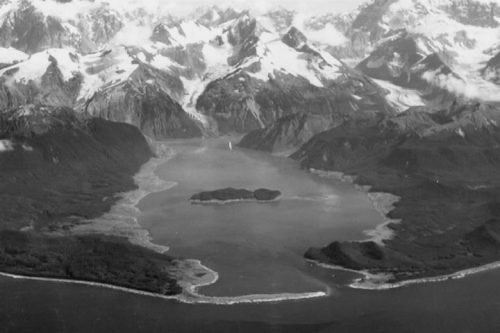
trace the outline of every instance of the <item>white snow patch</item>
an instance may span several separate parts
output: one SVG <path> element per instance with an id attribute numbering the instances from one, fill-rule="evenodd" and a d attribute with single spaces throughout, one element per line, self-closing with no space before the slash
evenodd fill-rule
<path id="1" fill-rule="evenodd" d="M 25 151 L 32 152 L 34 151 L 34 148 L 26 144 L 23 144 L 22 147 Z"/>
<path id="2" fill-rule="evenodd" d="M 421 96 L 419 92 L 415 90 L 402 88 L 391 83 L 383 80 L 371 79 L 376 83 L 383 88 L 389 92 L 385 97 L 388 103 L 394 107 L 400 112 L 406 111 L 408 108 L 418 106 L 425 106 L 425 103 Z"/>
<path id="3" fill-rule="evenodd" d="M 102 88 L 109 89 L 127 80 L 130 76 L 139 66 L 137 63 L 132 63 L 133 59 L 127 52 L 124 47 L 114 47 L 110 53 L 104 56 L 99 53 L 88 55 L 82 58 L 82 64 L 83 83 L 80 92 L 79 99 L 88 99 L 97 91 Z"/>
<path id="4" fill-rule="evenodd" d="M 12 64 L 15 62 L 20 62 L 25 60 L 29 57 L 28 56 L 27 54 L 14 48 L 10 47 L 8 48 L 0 48 L 0 64 Z"/>
<path id="5" fill-rule="evenodd" d="M 210 81 L 206 80 L 204 81 L 200 79 L 189 80 L 183 77 L 181 77 L 185 90 L 185 97 L 182 103 L 183 109 L 194 119 L 198 121 L 205 127 L 209 126 L 208 120 L 205 115 L 199 113 L 196 107 L 196 103 L 198 98 L 204 91 L 206 87 Z"/>
<path id="6" fill-rule="evenodd" d="M 321 79 L 335 79 L 340 75 L 338 66 L 339 62 L 330 56 L 332 62 L 320 67 L 319 63 L 319 57 L 312 58 L 308 55 L 298 52 L 294 49 L 289 47 L 279 40 L 257 46 L 258 59 L 253 59 L 245 65 L 249 65 L 254 62 L 259 61 L 261 66 L 261 71 L 257 73 L 248 73 L 261 80 L 266 81 L 273 76 L 275 71 L 287 73 L 296 76 L 303 77 L 313 85 L 320 87 L 324 86 Z M 329 56 L 324 53 L 323 57 L 327 62 Z"/>
<path id="7" fill-rule="evenodd" d="M 77 56 L 77 53 L 71 49 L 48 49 L 48 50 L 31 55 L 28 59 L 18 64 L 6 68 L 0 71 L 0 77 L 7 71 L 14 68 L 18 68 L 19 70 L 13 74 L 10 80 L 26 83 L 30 81 L 38 81 L 44 74 L 51 63 L 49 59 L 52 55 L 57 61 L 57 65 L 61 72 L 65 81 L 71 79 L 75 73 L 80 71 L 80 64 L 78 58 L 70 56 L 72 55 Z"/>
<path id="8" fill-rule="evenodd" d="M 304 31 L 309 40 L 320 43 L 333 46 L 341 45 L 345 44 L 348 40 L 345 35 L 336 29 L 332 24 L 328 23 L 323 29 L 319 30 L 315 30 L 309 29 Z"/>
<path id="9" fill-rule="evenodd" d="M 468 78 L 464 79 L 458 78 L 452 75 L 438 74 L 439 70 L 433 71 L 429 71 L 423 74 L 423 78 L 430 83 L 447 90 L 460 96 L 462 96 L 468 99 L 475 99 L 487 102 L 500 102 L 500 86 L 482 79 L 478 77 L 474 78 Z"/>
<path id="10" fill-rule="evenodd" d="M 0 153 L 14 150 L 13 144 L 12 141 L 8 140 L 0 140 Z"/>

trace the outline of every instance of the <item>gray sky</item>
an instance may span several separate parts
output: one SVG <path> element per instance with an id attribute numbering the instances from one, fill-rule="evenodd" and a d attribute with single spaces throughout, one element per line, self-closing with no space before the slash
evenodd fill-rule
<path id="1" fill-rule="evenodd" d="M 281 6 L 288 9 L 293 9 L 302 14 L 308 15 L 310 14 L 315 15 L 320 14 L 344 12 L 356 9 L 362 3 L 370 0 L 174 0 L 161 0 L 163 6 L 168 6 L 172 12 L 183 14 L 190 12 L 195 8 L 200 6 L 216 4 L 222 6 L 231 6 L 237 8 L 246 8 L 255 10 L 259 12 Z"/>

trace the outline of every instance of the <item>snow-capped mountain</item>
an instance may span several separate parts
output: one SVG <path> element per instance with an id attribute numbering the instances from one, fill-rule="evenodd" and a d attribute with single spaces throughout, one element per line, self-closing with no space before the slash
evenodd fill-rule
<path id="1" fill-rule="evenodd" d="M 156 137 L 201 135 L 202 131 L 218 133 L 264 129 L 284 117 L 296 126 L 296 114 L 308 124 L 314 114 L 324 126 L 314 126 L 301 141 L 306 140 L 318 130 L 334 126 L 349 118 L 371 114 L 400 112 L 410 107 L 428 105 L 449 105 L 457 98 L 493 101 L 500 91 L 495 79 L 500 31 L 497 6 L 486 1 L 472 0 L 373 0 L 351 13 L 306 17 L 292 10 L 279 8 L 263 14 L 213 6 L 199 9 L 185 17 L 174 17 L 166 10 L 136 1 L 104 1 L 4 0 L 0 6 L 0 107 L 4 110 L 26 105 L 70 106 L 79 112 L 136 124 L 147 134 Z"/>
<path id="2" fill-rule="evenodd" d="M 499 92 L 498 87 L 483 78 L 494 75 L 494 66 L 488 65 L 494 55 L 491 50 L 500 46 L 499 12 L 498 5 L 491 1 L 479 0 L 391 0 L 387 1 L 377 0 L 369 2 L 351 15 L 330 15 L 310 20 L 309 26 L 316 29 L 323 29 L 328 24 L 335 27 L 347 37 L 345 43 L 328 49 L 349 64 L 356 64 L 367 74 L 386 82 L 379 82 L 387 88 L 392 102 L 396 99 L 407 100 L 400 103 L 402 108 L 408 107 L 408 98 L 418 105 L 422 104 L 421 96 L 408 88 L 415 88 L 401 82 L 395 82 L 394 76 L 401 78 L 400 71 L 418 72 L 420 77 L 433 86 L 452 93 L 458 97 L 483 101 L 498 101 Z M 425 58 L 432 63 L 433 70 L 422 67 Z"/>
<path id="3" fill-rule="evenodd" d="M 147 134 L 158 137 L 201 135 L 197 127 L 216 132 L 238 131 L 243 132 L 268 126 L 281 117 L 303 109 L 322 114 L 330 125 L 352 112 L 365 111 L 367 102 L 381 112 L 392 111 L 382 98 L 383 91 L 372 82 L 366 81 L 367 86 L 355 84 L 348 78 L 358 76 L 339 60 L 313 44 L 303 32 L 292 26 L 281 34 L 268 14 L 258 18 L 247 11 L 239 12 L 211 7 L 197 17 L 177 20 L 168 18 L 140 31 L 143 35 L 128 39 L 118 38 L 129 29 L 125 26 L 97 40 L 108 40 L 99 51 L 84 52 L 80 44 L 60 45 L 56 48 L 45 48 L 39 52 L 32 52 L 43 46 L 23 42 L 23 49 L 32 55 L 20 58 L 20 62 L 4 68 L 0 71 L 4 95 L 2 108 L 10 108 L 28 104 L 37 104 L 73 107 L 78 111 L 139 125 Z M 30 13 L 37 12 L 35 4 L 24 0 L 19 2 L 20 8 L 28 7 Z M 123 22 L 127 16 L 116 11 L 116 18 Z M 91 25 L 103 27 L 101 18 Z M 6 22 L 10 20 L 12 10 L 6 12 Z M 366 97 L 368 102 L 364 101 L 363 93 L 371 91 Z M 109 12 L 113 10 L 106 5 L 105 9 Z"/>

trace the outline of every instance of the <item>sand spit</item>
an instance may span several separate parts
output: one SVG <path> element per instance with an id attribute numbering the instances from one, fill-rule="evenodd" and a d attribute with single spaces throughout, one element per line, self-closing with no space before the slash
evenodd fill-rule
<path id="1" fill-rule="evenodd" d="M 260 294 L 229 297 L 216 297 L 200 295 L 197 291 L 198 288 L 215 283 L 219 277 L 217 273 L 202 265 L 200 261 L 194 260 L 185 260 L 179 265 L 189 274 L 183 274 L 183 278 L 180 282 L 184 289 L 182 294 L 170 296 L 144 291 L 102 283 L 77 280 L 24 276 L 0 272 L 0 276 L 17 280 L 21 280 L 36 281 L 52 283 L 60 283 L 72 285 L 80 285 L 98 288 L 103 288 L 132 294 L 169 300 L 173 300 L 189 304 L 202 304 L 225 305 L 269 303 L 296 300 L 301 300 L 320 297 L 324 297 L 330 295 L 330 290 L 323 292 L 299 293 L 265 294 Z M 202 277 L 198 277 L 202 274 L 205 274 Z"/>
<path id="2" fill-rule="evenodd" d="M 354 185 L 357 190 L 366 192 L 375 209 L 377 210 L 384 220 L 383 224 L 379 224 L 375 229 L 363 231 L 369 238 L 360 241 L 372 241 L 382 246 L 384 245 L 384 241 L 392 239 L 394 237 L 394 233 L 390 226 L 391 224 L 400 223 L 402 220 L 391 219 L 387 216 L 394 208 L 394 206 L 401 198 L 390 193 L 370 192 L 371 188 L 370 186 L 362 186 L 355 184 L 356 177 L 354 176 L 347 175 L 341 172 L 316 170 L 317 169 L 310 169 L 310 172 L 321 177 L 340 181 Z"/>
<path id="3" fill-rule="evenodd" d="M 387 282 L 394 278 L 391 274 L 381 273 L 378 274 L 370 272 L 366 270 L 359 271 L 345 268 L 340 266 L 331 265 L 312 260 L 306 260 L 310 263 L 326 269 L 350 272 L 364 276 L 361 278 L 355 279 L 352 283 L 348 285 L 351 288 L 365 290 L 389 290 L 419 284 L 443 282 L 453 280 L 462 279 L 474 274 L 486 272 L 500 268 L 500 261 L 473 268 L 458 271 L 450 274 L 437 276 L 406 280 L 397 282 Z"/>

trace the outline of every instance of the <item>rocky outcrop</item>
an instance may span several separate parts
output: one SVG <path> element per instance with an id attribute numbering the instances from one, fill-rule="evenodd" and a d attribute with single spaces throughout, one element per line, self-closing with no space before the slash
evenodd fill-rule
<path id="1" fill-rule="evenodd" d="M 190 198 L 191 202 L 196 203 L 218 203 L 253 200 L 260 201 L 272 201 L 277 199 L 281 194 L 281 192 L 276 190 L 260 189 L 253 191 L 251 191 L 244 189 L 225 188 L 227 189 L 214 190 L 216 191 L 203 192 L 194 195 Z"/>

